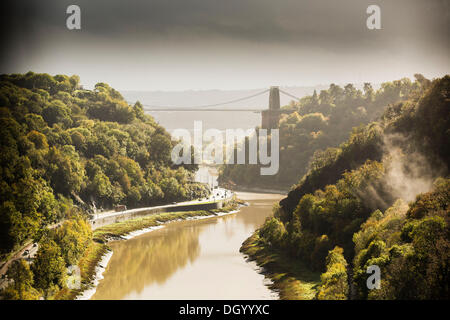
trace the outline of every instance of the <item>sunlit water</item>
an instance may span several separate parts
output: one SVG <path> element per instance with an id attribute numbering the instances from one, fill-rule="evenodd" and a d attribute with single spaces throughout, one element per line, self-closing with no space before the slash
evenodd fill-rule
<path id="1" fill-rule="evenodd" d="M 110 244 L 114 252 L 95 294 L 91 299 L 276 299 L 277 295 L 265 285 L 264 275 L 258 274 L 256 264 L 247 262 L 239 250 L 243 241 L 264 222 L 265 218 L 270 215 L 273 204 L 282 198 L 283 195 L 243 193 L 238 193 L 239 198 L 249 201 L 250 206 L 241 208 L 240 212 L 231 215 L 200 220 L 173 222 L 168 224 L 163 228 L 126 241 L 117 241 Z"/>

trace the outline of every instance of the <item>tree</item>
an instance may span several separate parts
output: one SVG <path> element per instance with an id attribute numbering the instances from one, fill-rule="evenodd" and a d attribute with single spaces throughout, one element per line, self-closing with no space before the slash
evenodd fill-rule
<path id="1" fill-rule="evenodd" d="M 5 290 L 4 295 L 5 298 L 11 300 L 35 300 L 39 299 L 40 295 L 38 291 L 33 288 L 34 281 L 33 278 L 33 274 L 30 268 L 28 263 L 23 259 L 19 259 L 12 262 L 11 266 L 8 268 L 7 275 L 9 279 L 13 280 L 13 283 Z"/>
<path id="2" fill-rule="evenodd" d="M 172 146 L 170 138 L 168 136 L 161 134 L 157 134 L 152 137 L 150 144 L 150 155 L 151 159 L 157 163 L 168 165 L 171 161 L 171 150 Z"/>
<path id="3" fill-rule="evenodd" d="M 43 134 L 34 130 L 31 130 L 27 135 L 27 139 L 33 143 L 36 149 L 43 149 L 45 150 L 49 148 L 47 141 L 46 136 Z"/>
<path id="4" fill-rule="evenodd" d="M 275 247 L 282 246 L 283 242 L 286 232 L 284 225 L 276 218 L 272 217 L 273 218 L 268 218 L 264 224 L 259 231 L 260 237 L 266 241 L 269 246 L 273 246 Z"/>
<path id="5" fill-rule="evenodd" d="M 64 284 L 65 271 L 65 263 L 59 246 L 51 238 L 44 237 L 42 242 L 39 245 L 39 249 L 31 268 L 33 272 L 35 284 L 35 287 L 41 289 L 48 295 L 53 288 L 57 287 L 61 288 Z"/>
<path id="6" fill-rule="evenodd" d="M 48 167 L 46 173 L 46 175 L 50 181 L 53 188 L 56 193 L 60 193 L 64 195 L 70 195 L 71 192 L 79 192 L 85 176 L 85 172 L 84 168 L 79 160 L 79 156 L 74 147 L 68 145 L 59 150 L 55 147 L 51 147 L 48 153 L 47 158 Z"/>
<path id="7" fill-rule="evenodd" d="M 14 244 L 20 244 L 24 243 L 28 239 L 33 238 L 37 231 L 39 227 L 39 223 L 38 218 L 41 216 L 35 210 L 35 209 L 27 214 L 23 214 L 17 210 L 13 202 L 9 201 L 5 201 L 0 208 L 0 212 L 2 217 L 3 223 L 6 233 L 9 237 L 8 241 L 3 244 L 10 248 Z"/>
<path id="8" fill-rule="evenodd" d="M 184 199 L 186 196 L 185 191 L 175 178 L 171 177 L 172 178 L 165 178 L 160 182 L 162 192 L 164 193 L 164 198 L 170 201 L 173 201 L 177 199 Z"/>
<path id="9" fill-rule="evenodd" d="M 91 195 L 92 196 L 96 199 L 97 199 L 101 202 L 106 202 L 108 198 L 112 195 L 113 191 L 113 188 L 111 183 L 108 177 L 100 170 L 100 171 L 96 172 L 95 174 L 88 184 L 87 189 Z"/>
<path id="10" fill-rule="evenodd" d="M 321 275 L 321 285 L 317 293 L 317 299 L 322 300 L 343 300 L 347 299 L 348 291 L 347 273 L 346 266 L 347 268 L 347 263 L 343 255 L 343 249 L 337 246 L 332 250 L 330 250 L 326 259 L 326 272 Z"/>
<path id="11" fill-rule="evenodd" d="M 55 232 L 54 238 L 60 249 L 66 265 L 75 265 L 78 261 L 88 244 L 92 237 L 92 233 L 88 224 L 88 223 L 78 216 L 66 221 Z"/>
<path id="12" fill-rule="evenodd" d="M 73 122 L 70 116 L 71 112 L 69 108 L 60 100 L 55 100 L 45 107 L 42 112 L 42 116 L 49 126 L 52 126 L 57 123 L 62 123 L 66 127 L 70 127 Z"/>

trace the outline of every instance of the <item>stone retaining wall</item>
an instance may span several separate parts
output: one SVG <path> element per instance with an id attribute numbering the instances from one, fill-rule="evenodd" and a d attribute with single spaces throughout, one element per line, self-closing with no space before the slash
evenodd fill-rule
<path id="1" fill-rule="evenodd" d="M 128 210 L 111 215 L 101 217 L 101 213 L 98 218 L 90 221 L 92 229 L 95 229 L 106 225 L 140 217 L 168 212 L 193 211 L 206 210 L 219 209 L 223 207 L 230 199 L 226 199 L 215 202 L 184 205 L 169 205 L 150 208 L 134 209 Z"/>

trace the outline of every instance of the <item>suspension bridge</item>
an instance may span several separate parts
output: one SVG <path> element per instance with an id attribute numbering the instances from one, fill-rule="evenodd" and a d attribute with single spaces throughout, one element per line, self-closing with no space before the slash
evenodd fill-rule
<path id="1" fill-rule="evenodd" d="M 261 128 L 271 129 L 276 128 L 277 129 L 280 115 L 283 112 L 280 108 L 280 93 L 284 94 L 295 100 L 299 101 L 300 98 L 285 91 L 280 89 L 278 86 L 274 86 L 254 94 L 231 100 L 218 103 L 194 106 L 179 107 L 173 106 L 161 106 L 142 104 L 144 111 L 151 112 L 199 112 L 197 111 L 206 112 L 210 111 L 213 112 L 253 112 L 262 114 L 262 119 Z M 225 107 L 226 105 L 243 101 L 268 93 L 269 92 L 269 109 L 259 109 L 244 107 Z"/>

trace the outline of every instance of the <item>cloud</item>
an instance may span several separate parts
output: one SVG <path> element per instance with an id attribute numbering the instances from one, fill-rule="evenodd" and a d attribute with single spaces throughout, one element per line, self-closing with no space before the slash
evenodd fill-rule
<path id="1" fill-rule="evenodd" d="M 360 0 L 342 0 L 338 1 L 322 0 L 279 0 L 152 0 L 148 1 L 132 0 L 80 0 L 75 2 L 82 8 L 83 26 L 84 32 L 101 37 L 128 37 L 132 36 L 161 37 L 201 35 L 206 38 L 213 37 L 237 38 L 248 41 L 279 42 L 286 42 L 297 45 L 314 45 L 332 48 L 336 46 L 357 45 L 365 41 L 380 41 L 384 38 L 404 36 L 419 37 L 425 34 L 448 40 L 449 30 L 448 2 L 440 0 L 421 1 L 413 0 L 379 1 L 382 9 L 382 19 L 385 32 L 378 32 L 379 37 L 375 38 L 369 35 L 377 34 L 365 29 L 366 7 L 374 1 Z M 2 0 L 3 6 L 11 5 L 3 25 L 9 24 L 9 30 L 20 29 L 28 32 L 37 27 L 65 28 L 65 8 L 74 1 L 61 0 L 55 1 L 44 0 L 29 2 L 30 1 Z M 432 30 L 434 34 L 427 34 Z"/>
<path id="2" fill-rule="evenodd" d="M 385 80 L 415 72 L 435 74 L 448 68 L 449 36 L 449 3 L 444 0 L 416 0 L 376 1 L 382 9 L 382 30 L 372 31 L 366 28 L 366 8 L 373 0 L 150 0 L 67 0 L 49 1 L 2 0 L 0 4 L 2 39 L 2 49 L 0 53 L 0 72 L 25 72 L 29 70 L 54 73 L 78 73 L 90 82 L 101 73 L 105 80 L 128 89 L 135 88 L 138 84 L 116 78 L 107 71 L 119 61 L 130 76 L 139 79 L 139 84 L 153 73 L 152 83 L 167 77 L 168 84 L 158 88 L 169 88 L 179 69 L 191 74 L 196 69 L 199 78 L 195 88 L 205 87 L 201 79 L 224 79 L 215 83 L 216 88 L 232 81 L 236 72 L 243 72 L 239 77 L 243 82 L 247 75 L 252 75 L 246 82 L 262 79 L 258 72 L 265 66 L 270 68 L 264 73 L 272 75 L 257 85 L 269 83 L 293 84 L 294 74 L 301 72 L 308 85 L 331 82 L 350 81 L 357 74 L 378 74 L 375 78 Z M 66 29 L 66 7 L 74 3 L 81 7 L 82 31 L 70 31 Z M 380 66 L 387 67 L 383 75 Z M 183 80 L 176 88 L 185 85 Z"/>

